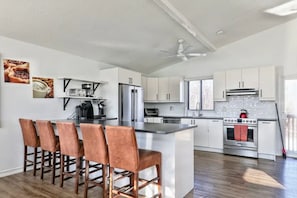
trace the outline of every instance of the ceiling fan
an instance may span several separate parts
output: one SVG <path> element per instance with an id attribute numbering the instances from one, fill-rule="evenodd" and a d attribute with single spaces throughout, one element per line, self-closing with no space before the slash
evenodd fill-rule
<path id="1" fill-rule="evenodd" d="M 182 39 L 178 39 L 178 45 L 176 54 L 173 56 L 175 56 L 182 59 L 182 60 L 187 61 L 189 58 L 194 57 L 198 57 L 205 56 L 208 54 L 204 53 L 198 53 L 188 52 L 187 54 L 186 49 L 188 49 L 184 47 L 184 42 L 186 42 Z"/>

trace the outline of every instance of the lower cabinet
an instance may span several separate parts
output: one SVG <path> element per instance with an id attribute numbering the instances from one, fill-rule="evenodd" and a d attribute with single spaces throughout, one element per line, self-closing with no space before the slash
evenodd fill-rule
<path id="1" fill-rule="evenodd" d="M 163 117 L 145 117 L 144 120 L 145 123 L 163 123 Z"/>
<path id="2" fill-rule="evenodd" d="M 258 121 L 258 152 L 259 158 L 263 158 L 267 159 L 276 160 L 276 122 L 274 121 Z"/>
<path id="3" fill-rule="evenodd" d="M 195 128 L 194 133 L 194 149 L 197 150 L 201 150 L 218 152 L 222 152 L 223 150 L 223 121 L 219 119 L 194 119 L 185 118 L 181 119 L 181 124 L 192 124 L 197 125 L 197 128 Z"/>

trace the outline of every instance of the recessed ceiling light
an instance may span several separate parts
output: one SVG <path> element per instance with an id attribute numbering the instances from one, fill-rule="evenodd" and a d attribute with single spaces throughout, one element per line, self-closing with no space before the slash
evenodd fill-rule
<path id="1" fill-rule="evenodd" d="M 221 29 L 216 32 L 217 35 L 221 35 L 224 34 L 224 31 Z"/>
<path id="2" fill-rule="evenodd" d="M 297 13 L 297 0 L 293 0 L 288 2 L 272 8 L 265 10 L 264 12 L 280 16 L 285 16 Z"/>

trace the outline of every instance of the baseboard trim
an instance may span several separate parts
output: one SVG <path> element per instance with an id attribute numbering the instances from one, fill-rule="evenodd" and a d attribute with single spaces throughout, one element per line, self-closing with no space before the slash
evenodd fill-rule
<path id="1" fill-rule="evenodd" d="M 0 171 L 0 178 L 3 177 L 19 173 L 23 171 L 23 168 L 22 167 L 18 167 L 18 168 L 11 169 Z"/>

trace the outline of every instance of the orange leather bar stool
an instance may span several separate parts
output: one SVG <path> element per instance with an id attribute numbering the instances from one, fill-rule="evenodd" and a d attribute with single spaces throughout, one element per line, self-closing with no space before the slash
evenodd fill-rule
<path id="1" fill-rule="evenodd" d="M 137 143 L 136 138 L 135 131 L 133 127 L 118 126 L 105 126 L 108 145 L 110 168 L 110 175 L 109 188 L 110 198 L 114 195 L 119 196 L 117 195 L 128 197 L 138 197 L 138 191 L 143 188 L 150 184 L 154 184 L 158 186 L 158 194 L 154 195 L 154 197 L 162 197 L 161 182 L 161 153 L 156 151 L 139 149 Z M 130 184 L 120 187 L 115 187 L 114 184 L 116 176 L 114 174 L 114 169 L 116 168 L 126 170 L 132 173 L 132 176 L 130 176 Z M 157 176 L 149 180 L 144 179 L 139 177 L 139 172 L 143 170 L 152 166 L 156 167 Z"/>
<path id="2" fill-rule="evenodd" d="M 75 179 L 75 193 L 78 194 L 79 177 L 83 170 L 82 169 L 81 164 L 81 160 L 84 155 L 84 150 L 82 141 L 79 141 L 77 132 L 75 124 L 71 122 L 58 122 L 56 123 L 57 127 L 59 136 L 60 143 L 61 161 L 60 182 L 60 187 L 63 187 L 64 177 L 65 174 L 68 177 L 64 179 L 68 179 L 72 177 L 76 178 Z M 76 162 L 76 166 L 74 171 L 67 171 L 65 170 L 64 159 L 65 156 L 68 156 L 74 158 Z"/>
<path id="3" fill-rule="evenodd" d="M 107 198 L 108 194 L 107 177 L 107 166 L 109 161 L 108 158 L 108 150 L 104 132 L 102 125 L 97 124 L 93 124 L 81 123 L 80 127 L 82 134 L 84 146 L 85 160 L 85 184 L 84 197 L 86 198 L 88 193 L 89 183 L 94 185 L 90 187 L 101 186 L 103 190 L 103 198 Z M 89 177 L 91 173 L 97 174 L 97 175 L 92 178 Z M 91 165 L 91 162 L 95 162 L 96 163 Z M 102 174 L 98 174 L 99 170 Z"/>
<path id="4" fill-rule="evenodd" d="M 36 129 L 32 120 L 30 119 L 28 119 L 20 118 L 19 121 L 20 124 L 23 137 L 24 147 L 24 163 L 23 172 L 26 172 L 28 166 L 33 166 L 33 174 L 35 177 L 37 168 L 38 161 L 37 163 L 37 158 L 40 158 L 38 148 L 40 148 L 40 143 L 39 138 L 37 134 Z M 30 147 L 34 148 L 34 152 L 28 152 L 28 147 Z M 33 154 L 33 160 L 28 159 L 29 156 L 32 156 Z"/>
<path id="5" fill-rule="evenodd" d="M 41 168 L 41 179 L 43 179 L 44 173 L 44 169 L 47 168 L 52 172 L 52 184 L 56 183 L 55 182 L 56 174 L 56 168 L 58 168 L 60 163 L 60 153 L 59 155 L 60 147 L 59 138 L 56 136 L 51 122 L 50 121 L 42 120 L 37 120 L 36 122 L 36 126 L 39 134 L 41 149 L 42 149 Z M 46 151 L 50 152 L 47 158 L 45 158 L 45 151 Z M 45 167 L 45 161 L 47 161 L 49 165 Z M 58 157 L 58 163 L 56 160 Z"/>

